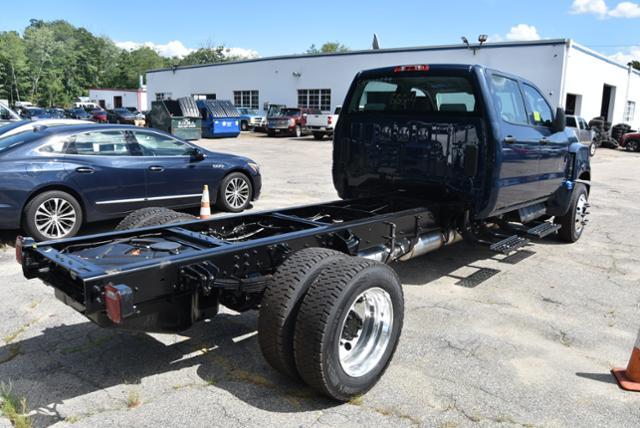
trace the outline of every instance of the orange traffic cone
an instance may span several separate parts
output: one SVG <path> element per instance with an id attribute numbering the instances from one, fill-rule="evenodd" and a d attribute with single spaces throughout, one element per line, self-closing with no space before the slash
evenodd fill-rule
<path id="1" fill-rule="evenodd" d="M 640 331 L 629 361 L 626 370 L 621 368 L 615 368 L 610 370 L 617 380 L 620 387 L 625 390 L 630 391 L 640 392 Z"/>
<path id="2" fill-rule="evenodd" d="M 201 200 L 200 219 L 206 219 L 210 217 L 211 215 L 209 192 L 208 185 L 205 184 L 204 187 Z"/>

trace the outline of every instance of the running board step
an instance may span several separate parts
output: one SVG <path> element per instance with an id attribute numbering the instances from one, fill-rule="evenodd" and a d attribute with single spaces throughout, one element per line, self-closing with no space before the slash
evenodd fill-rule
<path id="1" fill-rule="evenodd" d="M 538 225 L 526 231 L 526 234 L 535 238 L 541 239 L 550 235 L 556 232 L 561 229 L 561 225 L 557 224 L 549 223 L 545 222 Z"/>
<path id="2" fill-rule="evenodd" d="M 521 237 L 517 235 L 512 235 L 514 236 L 509 237 L 490 246 L 490 250 L 507 255 L 508 255 L 527 245 L 530 241 L 528 239 Z"/>

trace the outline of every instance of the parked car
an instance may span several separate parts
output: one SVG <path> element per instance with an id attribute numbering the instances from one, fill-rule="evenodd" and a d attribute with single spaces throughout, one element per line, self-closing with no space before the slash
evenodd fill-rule
<path id="1" fill-rule="evenodd" d="M 240 126 L 242 131 L 253 130 L 256 128 L 264 128 L 266 125 L 266 117 L 262 115 L 256 110 L 244 107 L 238 107 L 237 110 L 241 113 L 240 120 Z"/>
<path id="2" fill-rule="evenodd" d="M 139 126 L 144 126 L 145 122 L 144 118 L 139 117 L 136 109 L 136 113 L 133 112 L 126 108 L 115 108 L 107 111 L 107 121 L 110 123 L 125 124 L 129 124 Z"/>
<path id="3" fill-rule="evenodd" d="M 94 109 L 90 111 L 92 117 L 91 121 L 92 119 L 94 122 L 101 123 L 107 123 L 108 121 L 107 114 L 106 110 L 100 109 Z"/>
<path id="4" fill-rule="evenodd" d="M 33 120 L 40 119 L 44 119 L 51 118 L 51 115 L 46 109 L 38 107 L 22 107 L 20 113 L 21 117 L 24 119 Z"/>
<path id="5" fill-rule="evenodd" d="M 64 118 L 65 117 L 65 113 L 64 109 L 60 108 L 47 108 L 45 110 L 49 116 L 49 118 L 60 119 Z"/>
<path id="6" fill-rule="evenodd" d="M 299 137 L 309 133 L 307 126 L 307 116 L 310 114 L 321 114 L 320 110 L 316 109 L 286 108 L 280 110 L 277 115 L 269 118 L 267 126 L 268 135 L 271 137 L 278 135 L 289 135 Z"/>
<path id="7" fill-rule="evenodd" d="M 627 133 L 622 136 L 620 143 L 620 147 L 621 147 L 629 151 L 633 151 L 640 152 L 640 132 L 630 132 L 632 133 Z"/>
<path id="8" fill-rule="evenodd" d="M 313 136 L 317 140 L 322 140 L 326 136 L 332 136 L 336 124 L 342 107 L 337 107 L 334 112 L 334 114 L 310 114 L 307 118 L 307 126 Z"/>
<path id="9" fill-rule="evenodd" d="M 138 111 L 138 109 L 134 107 L 126 107 L 126 109 L 136 116 L 137 119 L 143 121 L 141 125 L 140 123 L 138 126 L 145 126 L 146 124 L 146 114 L 147 113 Z"/>
<path id="10" fill-rule="evenodd" d="M 82 120 L 90 120 L 93 116 L 83 108 L 72 108 L 67 110 L 66 109 L 65 116 L 68 118 Z"/>
<path id="11" fill-rule="evenodd" d="M 597 146 L 596 142 L 594 141 L 595 137 L 595 131 L 591 128 L 587 122 L 583 117 L 574 115 L 566 115 L 566 127 L 571 130 L 575 132 L 576 136 L 580 142 L 588 146 L 591 157 L 595 155 Z"/>
<path id="12" fill-rule="evenodd" d="M 26 132 L 32 132 L 38 128 L 47 127 L 49 128 L 58 126 L 71 125 L 89 124 L 92 122 L 73 119 L 39 119 L 37 120 L 20 120 L 9 124 L 0 128 L 0 138 L 4 138 L 10 136 Z"/>
<path id="13" fill-rule="evenodd" d="M 0 126 L 2 126 L 15 121 L 20 121 L 21 119 L 19 115 L 4 104 L 0 103 Z"/>
<path id="14" fill-rule="evenodd" d="M 212 200 L 222 211 L 239 212 L 249 207 L 251 201 L 259 197 L 261 186 L 261 178 L 258 165 L 250 159 L 233 155 L 210 152 L 160 131 L 126 125 L 106 125 L 87 124 L 38 129 L 34 132 L 0 138 L 0 229 L 16 229 L 22 226 L 27 233 L 40 241 L 75 236 L 82 224 L 100 220 L 123 217 L 133 210 L 152 205 L 179 208 L 197 207 L 200 203 L 203 185 L 208 184 Z"/>

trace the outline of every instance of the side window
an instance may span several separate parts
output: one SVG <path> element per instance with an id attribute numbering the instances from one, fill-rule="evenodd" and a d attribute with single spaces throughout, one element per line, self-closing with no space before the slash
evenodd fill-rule
<path id="1" fill-rule="evenodd" d="M 575 117 L 567 116 L 566 119 L 566 126 L 568 127 L 577 128 L 578 126 L 576 122 L 576 118 Z"/>
<path id="2" fill-rule="evenodd" d="M 70 154 L 101 156 L 129 156 L 130 154 L 125 136 L 121 131 L 95 131 L 78 134 L 71 137 L 66 152 Z"/>
<path id="3" fill-rule="evenodd" d="M 174 138 L 151 132 L 147 132 L 133 131 L 135 137 L 141 149 L 143 156 L 187 156 L 191 155 L 192 147 Z"/>
<path id="4" fill-rule="evenodd" d="M 544 97 L 540 93 L 538 90 L 527 84 L 522 85 L 529 114 L 529 119 L 532 124 L 540 126 L 551 126 L 553 119 L 552 111 Z"/>
<path id="5" fill-rule="evenodd" d="M 510 123 L 527 125 L 529 123 L 526 112 L 523 99 L 517 81 L 502 76 L 492 75 L 492 85 L 494 101 L 497 110 L 503 120 Z"/>
<path id="6" fill-rule="evenodd" d="M 55 154 L 63 154 L 67 151 L 69 143 L 64 141 L 63 139 L 58 139 L 58 140 L 48 143 L 40 147 L 38 151 L 42 153 Z"/>

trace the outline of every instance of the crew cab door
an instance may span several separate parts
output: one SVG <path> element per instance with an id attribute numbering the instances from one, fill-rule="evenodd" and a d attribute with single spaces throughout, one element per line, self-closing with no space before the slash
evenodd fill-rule
<path id="1" fill-rule="evenodd" d="M 540 148 L 540 157 L 538 169 L 537 186 L 538 197 L 544 197 L 550 195 L 560 187 L 565 176 L 569 142 L 565 132 L 552 133 L 553 115 L 552 110 L 545 98 L 536 88 L 526 83 L 521 84 L 528 114 L 529 122 L 539 138 Z"/>
<path id="2" fill-rule="evenodd" d="M 132 131 L 140 152 L 137 158 L 141 166 L 146 170 L 147 194 L 147 200 L 158 206 L 177 207 L 198 205 L 201 197 L 204 185 L 208 184 L 213 190 L 223 175 L 223 171 L 213 167 L 214 160 L 209 158 L 200 160 L 194 159 L 194 147 L 184 142 L 169 136 L 152 131 Z"/>
<path id="3" fill-rule="evenodd" d="M 531 126 L 528 118 L 523 95 L 518 80 L 497 74 L 491 74 L 491 91 L 502 134 L 499 141 L 502 158 L 498 180 L 498 194 L 496 208 L 501 209 L 519 205 L 538 198 L 540 192 L 538 180 L 541 141 L 543 137 L 541 131 Z"/>

